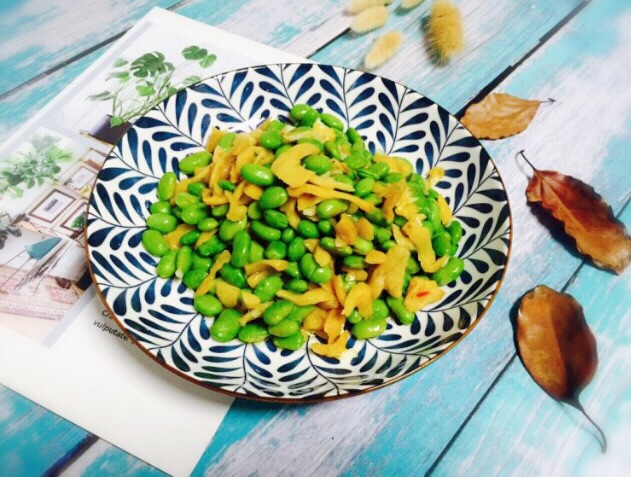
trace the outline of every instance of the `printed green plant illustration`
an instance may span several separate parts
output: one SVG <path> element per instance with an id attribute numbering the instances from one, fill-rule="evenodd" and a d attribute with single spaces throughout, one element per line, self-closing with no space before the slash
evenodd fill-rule
<path id="1" fill-rule="evenodd" d="M 83 229 L 83 228 L 85 224 L 85 218 L 84 214 L 82 214 L 74 218 L 70 226 L 73 229 Z"/>
<path id="2" fill-rule="evenodd" d="M 8 158 L 0 168 L 0 197 L 8 191 L 14 196 L 18 198 L 23 196 L 25 190 L 38 186 L 42 186 L 47 180 L 53 181 L 58 179 L 57 175 L 61 170 L 60 163 L 72 161 L 72 151 L 60 148 L 57 144 L 61 139 L 48 135 L 36 135 L 30 141 L 32 148 L 27 152 L 18 152 Z"/>
<path id="3" fill-rule="evenodd" d="M 181 55 L 184 61 L 176 66 L 167 60 L 163 53 L 157 51 L 145 53 L 132 61 L 121 59 L 115 61 L 107 79 L 113 85 L 111 89 L 89 96 L 87 100 L 96 101 L 112 101 L 112 109 L 110 123 L 112 127 L 126 123 L 144 114 L 155 105 L 181 89 L 199 81 L 201 76 L 191 75 L 181 81 L 173 82 L 173 75 L 182 68 L 195 62 L 203 69 L 209 68 L 216 60 L 216 55 L 208 53 L 207 49 L 192 45 L 182 50 Z"/>

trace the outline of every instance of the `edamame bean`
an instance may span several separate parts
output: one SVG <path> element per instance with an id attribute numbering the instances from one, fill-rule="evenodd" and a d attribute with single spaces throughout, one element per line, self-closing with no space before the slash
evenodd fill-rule
<path id="1" fill-rule="evenodd" d="M 383 163 L 376 163 L 365 169 L 360 170 L 358 173 L 361 177 L 370 177 L 378 180 L 385 176 L 389 172 L 389 168 L 388 164 L 381 162 Z"/>
<path id="2" fill-rule="evenodd" d="M 255 263 L 264 259 L 264 247 L 255 241 L 251 241 L 250 251 L 249 256 L 249 263 Z"/>
<path id="3" fill-rule="evenodd" d="M 416 254 L 412 254 L 412 255 L 408 260 L 406 267 L 406 272 L 407 272 L 413 275 L 418 274 L 421 270 Z"/>
<path id="4" fill-rule="evenodd" d="M 307 306 L 295 306 L 291 313 L 287 317 L 287 319 L 295 321 L 301 323 L 307 315 L 308 315 L 313 311 L 314 307 L 312 304 Z"/>
<path id="5" fill-rule="evenodd" d="M 197 241 L 199 238 L 201 234 L 198 230 L 192 230 L 184 234 L 180 239 L 180 243 L 183 245 L 194 245 Z"/>
<path id="6" fill-rule="evenodd" d="M 322 175 L 329 171 L 332 167 L 332 163 L 330 159 L 323 155 L 310 155 L 305 159 L 303 164 L 305 168 L 314 172 L 318 175 Z"/>
<path id="7" fill-rule="evenodd" d="M 317 223 L 317 225 L 318 229 L 321 234 L 327 236 L 331 236 L 335 234 L 334 227 L 331 221 L 329 220 L 322 220 Z"/>
<path id="8" fill-rule="evenodd" d="M 213 295 L 205 294 L 207 295 L 196 296 L 194 299 L 194 309 L 206 317 L 218 315 L 223 310 L 223 306 L 219 300 Z"/>
<path id="9" fill-rule="evenodd" d="M 251 226 L 251 230 L 256 236 L 265 241 L 269 242 L 273 241 L 280 240 L 281 236 L 281 231 L 277 229 L 268 226 L 257 220 L 253 220 Z"/>
<path id="10" fill-rule="evenodd" d="M 236 190 L 236 185 L 233 183 L 229 181 L 225 180 L 219 180 L 218 184 L 220 188 L 226 191 L 230 191 L 231 192 Z"/>
<path id="11" fill-rule="evenodd" d="M 296 278 L 291 280 L 285 284 L 284 288 L 295 293 L 301 293 L 299 294 L 305 293 L 308 289 L 308 282 L 301 279 Z"/>
<path id="12" fill-rule="evenodd" d="M 169 251 L 169 247 L 168 243 L 163 235 L 159 232 L 155 230 L 147 230 L 143 232 L 141 241 L 145 249 L 149 254 L 154 256 L 161 257 L 165 255 Z"/>
<path id="13" fill-rule="evenodd" d="M 312 127 L 319 116 L 319 113 L 313 109 L 310 108 L 303 116 L 301 120 L 300 121 L 300 125 L 303 126 L 308 127 Z"/>
<path id="14" fill-rule="evenodd" d="M 258 186 L 262 186 L 264 187 L 273 184 L 274 180 L 274 175 L 269 168 L 260 165 L 254 164 L 244 164 L 240 171 L 241 176 L 247 181 Z"/>
<path id="15" fill-rule="evenodd" d="M 161 178 L 158 183 L 157 190 L 157 194 L 160 201 L 167 201 L 173 196 L 177 182 L 177 177 L 174 172 L 166 172 Z"/>
<path id="16" fill-rule="evenodd" d="M 448 232 L 444 231 L 437 234 L 432 240 L 432 247 L 434 251 L 438 257 L 442 257 L 450 253 L 451 247 L 451 236 Z"/>
<path id="17" fill-rule="evenodd" d="M 202 270 L 208 272 L 212 265 L 212 260 L 207 257 L 203 257 L 197 253 L 193 253 L 192 260 L 192 270 Z"/>
<path id="18" fill-rule="evenodd" d="M 224 134 L 219 140 L 216 147 L 220 147 L 224 150 L 227 151 L 232 148 L 233 143 L 236 138 L 236 133 L 231 132 Z"/>
<path id="19" fill-rule="evenodd" d="M 390 309 L 398 319 L 400 323 L 406 325 L 410 325 L 414 320 L 416 315 L 412 312 L 408 311 L 404 306 L 404 298 L 396 298 L 389 296 L 385 299 Z"/>
<path id="20" fill-rule="evenodd" d="M 187 189 L 189 193 L 194 195 L 198 197 L 200 197 L 203 191 L 203 190 L 208 189 L 207 188 L 204 183 L 198 182 L 194 183 L 192 183 L 188 185 Z"/>
<path id="21" fill-rule="evenodd" d="M 205 151 L 199 151 L 185 157 L 185 158 L 180 161 L 179 166 L 180 171 L 188 175 L 194 174 L 195 170 L 199 168 L 207 166 L 211 162 L 212 156 L 209 152 Z"/>
<path id="22" fill-rule="evenodd" d="M 214 321 L 210 331 L 212 338 L 219 342 L 227 342 L 237 337 L 238 334 L 241 327 L 239 322 L 240 314 L 236 309 L 224 309 L 221 313 Z"/>
<path id="23" fill-rule="evenodd" d="M 382 243 L 382 249 L 385 251 L 387 251 L 396 245 L 396 242 L 393 240 L 388 240 Z"/>
<path id="24" fill-rule="evenodd" d="M 462 228 L 461 223 L 456 220 L 453 220 L 447 229 L 451 237 L 451 242 L 456 245 L 459 243 L 462 237 Z"/>
<path id="25" fill-rule="evenodd" d="M 274 150 L 282 145 L 282 138 L 279 132 L 275 130 L 269 130 L 263 132 L 259 138 L 259 144 L 265 148 L 270 150 Z"/>
<path id="26" fill-rule="evenodd" d="M 457 279 L 460 275 L 464 269 L 464 264 L 463 260 L 457 257 L 450 257 L 449 260 L 445 266 L 436 272 L 431 275 L 431 279 L 437 282 L 439 286 L 445 285 Z"/>
<path id="27" fill-rule="evenodd" d="M 349 202 L 344 200 L 336 199 L 326 199 L 318 204 L 316 208 L 316 212 L 317 216 L 321 219 L 329 219 L 334 217 L 346 211 L 349 206 Z"/>
<path id="28" fill-rule="evenodd" d="M 279 120 L 278 119 L 274 119 L 268 124 L 267 129 L 269 131 L 275 131 L 280 132 L 285 126 L 285 124 Z"/>
<path id="29" fill-rule="evenodd" d="M 341 120 L 337 117 L 331 114 L 323 113 L 320 116 L 321 121 L 327 126 L 341 131 L 345 128 Z"/>
<path id="30" fill-rule="evenodd" d="M 395 183 L 404 180 L 404 178 L 403 174 L 396 172 L 390 172 L 383 179 L 385 183 Z"/>
<path id="31" fill-rule="evenodd" d="M 248 323 L 238 331 L 238 338 L 242 341 L 246 343 L 254 343 L 264 341 L 269 335 L 267 329 L 261 325 L 254 323 Z"/>
<path id="32" fill-rule="evenodd" d="M 166 279 L 171 277 L 175 273 L 176 267 L 176 258 L 178 253 L 177 250 L 171 250 L 164 255 L 160 260 L 156 268 L 156 272 L 159 277 Z"/>
<path id="33" fill-rule="evenodd" d="M 312 138 L 302 138 L 297 140 L 298 145 L 299 144 L 308 143 L 313 145 L 317 147 L 319 151 L 319 153 L 322 153 L 324 149 L 323 143 L 320 141 L 316 139 Z"/>
<path id="34" fill-rule="evenodd" d="M 373 313 L 370 319 L 383 319 L 387 318 L 389 314 L 389 310 L 387 305 L 385 301 L 381 299 L 375 299 L 372 303 Z"/>
<path id="35" fill-rule="evenodd" d="M 304 345 L 305 341 L 304 334 L 299 331 L 292 335 L 283 338 L 279 337 L 274 337 L 273 340 L 274 345 L 278 348 L 287 349 L 293 351 L 300 349 Z"/>
<path id="36" fill-rule="evenodd" d="M 279 229 L 286 229 L 289 225 L 289 221 L 287 216 L 283 213 L 279 211 L 275 210 L 263 210 L 263 218 L 266 224 L 272 227 Z"/>
<path id="37" fill-rule="evenodd" d="M 347 317 L 347 321 L 352 324 L 356 324 L 357 323 L 363 319 L 361 315 L 359 313 L 357 309 L 356 309 L 351 312 L 351 314 Z"/>
<path id="38" fill-rule="evenodd" d="M 348 138 L 351 143 L 354 143 L 358 141 L 363 141 L 362 137 L 361 136 L 355 128 L 348 128 L 346 134 Z"/>
<path id="39" fill-rule="evenodd" d="M 440 208 L 435 200 L 428 200 L 428 207 L 426 215 L 428 220 L 430 221 L 435 231 L 437 229 L 441 226 L 440 212 Z"/>
<path id="40" fill-rule="evenodd" d="M 300 270 L 305 278 L 309 279 L 318 266 L 317 262 L 315 261 L 314 256 L 310 253 L 305 253 L 300 260 Z"/>
<path id="41" fill-rule="evenodd" d="M 215 219 L 211 217 L 205 217 L 198 222 L 197 226 L 200 231 L 210 231 L 215 229 L 219 226 L 219 222 Z"/>
<path id="42" fill-rule="evenodd" d="M 353 180 L 349 177 L 347 175 L 339 174 L 334 176 L 334 180 L 338 182 L 346 184 L 352 186 L 354 186 Z"/>
<path id="43" fill-rule="evenodd" d="M 147 218 L 146 223 L 149 228 L 163 233 L 167 233 L 173 231 L 177 226 L 178 221 L 176 217 L 172 215 L 161 213 L 152 214 Z"/>
<path id="44" fill-rule="evenodd" d="M 277 300 L 265 310 L 263 314 L 263 321 L 269 325 L 274 325 L 278 324 L 284 320 L 292 311 L 294 308 L 294 304 L 287 300 Z"/>
<path id="45" fill-rule="evenodd" d="M 282 231 L 281 235 L 281 239 L 284 243 L 289 244 L 296 236 L 295 230 L 291 228 L 287 228 Z"/>
<path id="46" fill-rule="evenodd" d="M 262 211 L 259 206 L 257 202 L 252 202 L 248 207 L 247 211 L 247 215 L 250 219 L 255 220 L 259 220 L 262 216 Z"/>
<path id="47" fill-rule="evenodd" d="M 386 330 L 387 324 L 386 319 L 368 319 L 360 321 L 353 326 L 352 330 L 352 334 L 358 339 L 369 339 L 374 338 L 382 334 Z"/>
<path id="48" fill-rule="evenodd" d="M 192 266 L 193 258 L 193 251 L 191 247 L 184 245 L 186 246 L 181 247 L 177 254 L 175 275 L 179 278 L 182 278 L 184 274 L 190 270 Z"/>
<path id="49" fill-rule="evenodd" d="M 291 108 L 290 113 L 289 112 L 291 118 L 298 122 L 302 120 L 305 115 L 312 109 L 311 107 L 305 104 L 296 104 Z"/>
<path id="50" fill-rule="evenodd" d="M 201 244 L 197 249 L 197 253 L 204 257 L 215 255 L 219 253 L 227 248 L 227 244 L 215 235 L 208 240 Z"/>
<path id="51" fill-rule="evenodd" d="M 392 235 L 392 233 L 390 229 L 381 227 L 375 227 L 375 237 L 378 242 L 381 243 L 391 239 Z"/>
<path id="52" fill-rule="evenodd" d="M 265 189 L 260 198 L 258 202 L 260 208 L 264 210 L 270 209 L 274 209 L 278 208 L 286 203 L 288 199 L 288 194 L 285 188 L 278 186 L 272 186 Z"/>
<path id="53" fill-rule="evenodd" d="M 286 144 L 281 146 L 275 151 L 274 155 L 276 159 L 277 158 L 282 154 L 288 150 L 291 149 L 292 146 L 288 144 Z"/>
<path id="54" fill-rule="evenodd" d="M 340 149 L 338 143 L 334 141 L 330 140 L 324 142 L 323 146 L 324 148 L 324 152 L 330 157 L 334 159 L 339 160 L 341 159 Z"/>
<path id="55" fill-rule="evenodd" d="M 324 237 L 320 239 L 320 244 L 322 248 L 331 253 L 335 253 L 336 249 L 335 243 L 335 239 L 331 237 Z"/>
<path id="56" fill-rule="evenodd" d="M 235 222 L 227 219 L 222 222 L 219 228 L 219 236 L 223 241 L 227 242 L 232 240 L 237 232 L 245 229 L 247 222 L 245 218 Z"/>
<path id="57" fill-rule="evenodd" d="M 151 205 L 150 210 L 151 214 L 163 213 L 164 214 L 172 214 L 172 208 L 170 203 L 166 201 L 157 201 Z"/>
<path id="58" fill-rule="evenodd" d="M 255 288 L 254 293 L 262 302 L 266 302 L 271 300 L 282 287 L 283 285 L 282 279 L 276 275 L 271 275 L 264 278 Z"/>
<path id="59" fill-rule="evenodd" d="M 175 204 L 183 209 L 190 205 L 199 203 L 200 201 L 198 197 L 194 195 L 187 192 L 181 192 L 176 195 L 175 200 Z"/>
<path id="60" fill-rule="evenodd" d="M 345 158 L 343 161 L 349 168 L 356 170 L 364 168 L 368 165 L 368 160 L 363 156 L 359 154 L 353 153 Z"/>
<path id="61" fill-rule="evenodd" d="M 279 323 L 274 325 L 269 326 L 268 330 L 270 334 L 279 337 L 286 337 L 290 336 L 299 331 L 300 324 L 295 321 L 286 319 Z"/>
<path id="62" fill-rule="evenodd" d="M 344 245 L 344 246 L 336 248 L 335 253 L 339 256 L 344 257 L 349 256 L 353 254 L 353 249 L 348 245 Z"/>
<path id="63" fill-rule="evenodd" d="M 301 278 L 302 276 L 299 268 L 299 264 L 296 262 L 289 262 L 288 266 L 287 267 L 283 272 L 287 275 L 293 278 Z"/>
<path id="64" fill-rule="evenodd" d="M 434 227 L 431 221 L 427 220 L 423 220 L 422 222 L 422 226 L 428 229 L 430 237 L 432 237 L 434 234 Z"/>
<path id="65" fill-rule="evenodd" d="M 208 274 L 208 272 L 202 269 L 193 269 L 185 273 L 182 280 L 186 287 L 195 290 L 199 287 L 204 280 Z"/>
<path id="66" fill-rule="evenodd" d="M 235 286 L 239 288 L 243 288 L 247 287 L 247 279 L 245 273 L 241 269 L 234 267 L 231 263 L 227 263 L 222 266 L 219 272 L 221 278 L 230 284 Z"/>
<path id="67" fill-rule="evenodd" d="M 364 239 L 360 237 L 358 237 L 353 245 L 354 250 L 358 253 L 362 255 L 365 255 L 372 251 L 374 247 L 371 241 Z"/>
<path id="68" fill-rule="evenodd" d="M 407 223 L 407 219 L 404 217 L 397 215 L 396 215 L 393 222 L 397 225 L 397 226 L 402 227 Z"/>
<path id="69" fill-rule="evenodd" d="M 354 194 L 361 198 L 365 197 L 371 194 L 375 183 L 375 179 L 368 177 L 358 181 L 355 185 L 355 190 Z"/>
<path id="70" fill-rule="evenodd" d="M 287 247 L 285 243 L 281 241 L 273 241 L 268 244 L 265 250 L 264 256 L 268 259 L 273 260 L 282 260 L 285 258 L 287 251 Z"/>
<path id="71" fill-rule="evenodd" d="M 299 223 L 296 230 L 297 230 L 298 234 L 305 238 L 319 238 L 319 232 L 315 223 L 311 221 L 303 219 Z"/>
<path id="72" fill-rule="evenodd" d="M 224 217 L 227 213 L 230 207 L 226 204 L 223 205 L 217 206 L 211 208 L 211 216 L 216 218 L 220 218 Z"/>
<path id="73" fill-rule="evenodd" d="M 208 216 L 208 208 L 204 203 L 199 203 L 190 205 L 182 209 L 181 219 L 184 223 L 195 225 L 199 223 L 202 219 Z"/>
<path id="74" fill-rule="evenodd" d="M 326 283 L 332 279 L 333 275 L 333 269 L 327 265 L 323 267 L 317 267 L 309 277 L 308 277 L 311 282 L 317 284 L 322 284 Z"/>
<path id="75" fill-rule="evenodd" d="M 287 252 L 288 258 L 290 262 L 296 262 L 301 259 L 306 252 L 306 247 L 303 238 L 299 237 L 295 237 L 289 244 Z"/>
<path id="76" fill-rule="evenodd" d="M 354 269 L 364 269 L 366 266 L 365 262 L 364 257 L 356 255 L 352 255 L 343 258 L 343 265 L 349 268 Z"/>
<path id="77" fill-rule="evenodd" d="M 371 193 L 364 197 L 364 200 L 376 206 L 378 206 L 381 204 L 382 200 L 380 197 L 373 193 Z"/>
<path id="78" fill-rule="evenodd" d="M 240 268 L 244 267 L 248 262 L 251 244 L 251 239 L 249 233 L 244 230 L 238 230 L 234 237 L 232 247 L 231 264 L 235 267 Z"/>

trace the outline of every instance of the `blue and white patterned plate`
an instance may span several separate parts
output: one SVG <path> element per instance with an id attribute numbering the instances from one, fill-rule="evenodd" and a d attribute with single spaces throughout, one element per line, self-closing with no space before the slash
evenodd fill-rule
<path id="1" fill-rule="evenodd" d="M 507 262 L 511 239 L 510 211 L 504 186 L 487 152 L 455 118 L 431 100 L 399 84 L 368 73 L 338 67 L 309 64 L 280 64 L 243 69 L 209 78 L 174 95 L 142 117 L 116 145 L 100 172 L 90 201 L 87 240 L 88 257 L 93 278 L 109 312 L 137 346 L 168 369 L 192 381 L 231 395 L 284 402 L 333 399 L 373 390 L 412 374 L 438 358 L 463 338 L 481 318 L 499 289 Z M 460 279 L 448 286 L 442 301 L 419 313 L 411 326 L 403 326 L 390 319 L 387 331 L 377 339 L 348 342 L 352 352 L 343 361 L 321 357 L 308 350 L 316 336 L 312 336 L 304 349 L 294 352 L 276 349 L 270 342 L 246 345 L 240 342 L 219 343 L 210 338 L 209 321 L 194 311 L 192 304 L 193 293 L 177 280 L 164 280 L 155 276 L 156 261 L 143 250 L 141 238 L 159 177 L 169 170 L 178 173 L 178 160 L 203 147 L 212 127 L 236 131 L 251 131 L 266 117 L 286 116 L 294 103 L 304 103 L 337 115 L 361 133 L 372 152 L 379 150 L 409 159 L 421 174 L 440 164 L 447 174 L 438 185 L 464 229 L 458 255 L 467 263 Z"/>

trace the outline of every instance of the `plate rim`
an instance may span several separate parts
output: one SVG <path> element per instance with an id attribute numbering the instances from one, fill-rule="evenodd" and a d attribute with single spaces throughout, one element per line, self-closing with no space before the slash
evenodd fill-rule
<path id="1" fill-rule="evenodd" d="M 412 376 L 444 356 L 468 336 L 485 316 L 491 307 L 500 291 L 507 273 L 512 251 L 513 239 L 513 226 L 512 211 L 508 190 L 497 165 L 480 140 L 452 113 L 428 96 L 416 90 L 397 81 L 373 73 L 339 65 L 327 64 L 306 61 L 304 62 L 289 62 L 267 63 L 233 69 L 205 77 L 168 97 L 132 122 L 130 129 L 149 112 L 183 90 L 187 90 L 205 82 L 219 77 L 264 67 L 276 66 L 281 67 L 306 64 L 318 67 L 331 67 L 351 71 L 355 71 L 388 81 L 418 94 L 449 114 L 478 142 L 483 152 L 487 155 L 495 170 L 506 196 L 506 205 L 508 209 L 508 229 L 509 233 L 505 264 L 496 287 L 484 308 L 465 332 L 456 340 L 451 343 L 438 354 L 418 366 L 414 369 L 380 384 L 371 386 L 363 390 L 316 398 L 289 398 L 260 396 L 226 390 L 218 386 L 195 379 L 182 371 L 161 361 L 147 349 L 130 333 L 110 306 L 98 285 L 92 266 L 90 255 L 90 246 L 88 240 L 88 226 L 84 230 L 84 248 L 89 274 L 96 292 L 110 317 L 135 347 L 164 369 L 198 386 L 235 398 L 277 404 L 314 404 L 341 400 L 363 395 L 385 388 Z M 90 192 L 85 217 L 89 217 L 92 200 L 100 174 L 102 170 L 103 165 L 97 175 Z M 128 133 L 127 131 L 111 148 L 107 156 L 108 159 L 112 152 Z"/>

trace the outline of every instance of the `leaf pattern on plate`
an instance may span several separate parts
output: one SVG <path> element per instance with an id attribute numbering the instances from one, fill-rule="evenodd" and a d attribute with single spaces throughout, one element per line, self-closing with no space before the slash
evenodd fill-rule
<path id="1" fill-rule="evenodd" d="M 90 203 L 88 222 L 88 243 L 90 264 L 98 287 L 123 328 L 146 350 L 167 367 L 205 385 L 243 396 L 284 400 L 316 399 L 362 392 L 404 376 L 429 363 L 460 339 L 477 321 L 497 291 L 505 268 L 510 241 L 510 213 L 505 190 L 493 162 L 477 140 L 449 113 L 429 99 L 401 85 L 371 74 L 338 67 L 310 64 L 286 64 L 248 68 L 212 77 L 173 95 L 136 122 L 111 152 L 99 175 Z M 294 352 L 276 349 L 271 342 L 244 345 L 240 342 L 216 343 L 210 336 L 211 321 L 197 314 L 192 307 L 193 293 L 176 280 L 164 280 L 155 276 L 156 259 L 144 252 L 140 240 L 159 177 L 170 170 L 179 175 L 178 160 L 202 148 L 213 127 L 235 131 L 254 130 L 267 116 L 288 120 L 288 112 L 295 103 L 307 103 L 320 110 L 337 114 L 347 126 L 355 126 L 373 152 L 378 150 L 407 159 L 423 174 L 437 165 L 445 169 L 445 178 L 437 185 L 463 226 L 463 236 L 458 254 L 465 262 L 465 271 L 456 283 L 446 286 L 444 299 L 418 314 L 411 326 L 404 326 L 391 319 L 383 336 L 367 341 L 349 340 L 350 353 L 341 360 L 321 357 L 307 348 Z M 320 339 L 312 335 L 308 344 Z"/>

